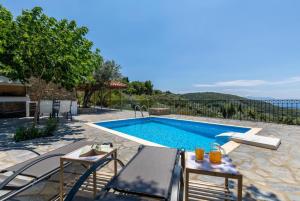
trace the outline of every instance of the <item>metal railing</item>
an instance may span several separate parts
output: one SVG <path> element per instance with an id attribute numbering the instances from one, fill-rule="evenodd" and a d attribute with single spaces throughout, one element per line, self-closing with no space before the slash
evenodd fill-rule
<path id="1" fill-rule="evenodd" d="M 138 105 L 137 104 L 134 108 L 135 116 L 136 119 L 136 112 L 139 111 L 140 111 L 142 117 L 144 117 L 141 107 Z"/>
<path id="2" fill-rule="evenodd" d="M 156 99 L 137 99 L 123 100 L 121 104 L 117 100 L 112 102 L 108 107 L 115 108 L 133 110 L 136 105 L 144 105 L 148 108 L 155 107 L 166 108 L 170 109 L 171 114 L 188 115 L 207 117 L 231 119 L 256 121 L 277 123 L 295 125 L 300 125 L 300 100 L 256 100 L 246 99 L 224 100 L 186 100 L 164 99 Z"/>
<path id="3" fill-rule="evenodd" d="M 134 109 L 135 115 L 135 119 L 136 117 L 136 112 L 139 111 L 140 111 L 142 117 L 144 117 L 143 110 L 144 108 L 144 111 L 148 111 L 146 106 L 145 105 L 139 106 L 141 105 L 135 105 Z"/>

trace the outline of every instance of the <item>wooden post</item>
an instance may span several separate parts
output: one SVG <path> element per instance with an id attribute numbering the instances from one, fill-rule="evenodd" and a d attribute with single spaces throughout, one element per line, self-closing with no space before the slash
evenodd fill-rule
<path id="1" fill-rule="evenodd" d="M 187 169 L 185 171 L 185 188 L 184 186 L 185 190 L 184 192 L 185 194 L 185 201 L 188 201 L 188 191 L 189 177 L 189 173 Z"/>
<path id="2" fill-rule="evenodd" d="M 123 104 L 122 101 L 122 94 L 120 89 L 119 88 L 120 100 L 120 110 L 122 111 Z"/>
<path id="3" fill-rule="evenodd" d="M 64 177 L 63 173 L 64 175 L 64 169 L 63 160 L 64 159 L 60 158 L 60 200 L 63 201 L 64 199 Z"/>
<path id="4" fill-rule="evenodd" d="M 238 201 L 242 201 L 242 179 L 243 181 L 242 176 L 241 174 L 240 177 L 238 179 L 238 187 L 237 192 L 238 190 L 237 195 L 237 197 Z"/>
<path id="5" fill-rule="evenodd" d="M 97 190 L 96 177 L 96 171 L 94 171 L 93 174 L 93 198 L 95 199 L 96 198 Z"/>
<path id="6" fill-rule="evenodd" d="M 110 108 L 112 105 L 112 91 L 110 87 L 109 91 L 110 97 Z"/>
<path id="7" fill-rule="evenodd" d="M 114 159 L 114 174 L 116 177 L 117 173 L 117 159 L 116 161 L 117 157 L 117 149 L 113 155 Z"/>

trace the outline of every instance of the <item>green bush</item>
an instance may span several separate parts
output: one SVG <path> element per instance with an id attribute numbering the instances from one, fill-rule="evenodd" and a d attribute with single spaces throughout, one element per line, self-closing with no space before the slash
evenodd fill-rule
<path id="1" fill-rule="evenodd" d="M 42 134 L 41 133 L 38 128 L 37 128 L 33 125 L 27 128 L 25 127 L 21 127 L 17 129 L 15 134 L 14 136 L 14 140 L 18 142 L 18 141 L 22 141 L 30 139 L 33 139 L 38 137 Z"/>
<path id="2" fill-rule="evenodd" d="M 45 128 L 42 128 L 40 129 L 34 126 L 34 124 L 33 124 L 29 127 L 21 127 L 17 128 L 16 132 L 14 136 L 14 140 L 17 142 L 27 140 L 38 138 L 42 137 L 51 136 L 56 129 L 57 127 L 58 122 L 57 120 L 53 118 L 49 118 L 46 123 Z"/>
<path id="3" fill-rule="evenodd" d="M 53 118 L 49 118 L 46 123 L 46 126 L 44 130 L 44 136 L 48 136 L 52 135 L 55 130 L 56 130 L 58 122 L 57 119 Z"/>

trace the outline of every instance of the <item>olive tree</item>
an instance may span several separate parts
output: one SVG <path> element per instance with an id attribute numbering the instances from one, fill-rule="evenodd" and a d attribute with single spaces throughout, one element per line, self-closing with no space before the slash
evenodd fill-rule
<path id="1" fill-rule="evenodd" d="M 85 85 L 84 95 L 83 102 L 83 107 L 88 107 L 88 104 L 92 96 L 96 91 L 100 92 L 99 96 L 100 100 L 101 103 L 105 97 L 105 90 L 109 81 L 119 79 L 121 78 L 120 67 L 114 60 L 109 60 L 104 62 L 103 62 L 98 66 L 97 67 L 93 74 L 93 80 L 89 83 Z"/>
<path id="2" fill-rule="evenodd" d="M 2 65 L 5 66 L 5 75 L 12 79 L 17 79 L 26 84 L 32 78 L 36 78 L 38 83 L 37 92 L 37 105 L 35 115 L 35 124 L 38 118 L 40 105 L 40 101 L 43 96 L 45 87 L 52 82 L 68 89 L 71 89 L 78 84 L 91 79 L 96 66 L 94 56 L 99 54 L 99 51 L 94 52 L 91 50 L 93 43 L 84 37 L 89 30 L 85 27 L 78 27 L 75 21 L 61 20 L 57 20 L 44 14 L 41 7 L 36 7 L 31 10 L 24 10 L 21 15 L 16 18 L 13 28 L 10 29 L 10 34 L 14 36 L 12 40 L 7 42 L 6 49 L 4 54 L 10 55 L 5 59 L 0 58 Z"/>

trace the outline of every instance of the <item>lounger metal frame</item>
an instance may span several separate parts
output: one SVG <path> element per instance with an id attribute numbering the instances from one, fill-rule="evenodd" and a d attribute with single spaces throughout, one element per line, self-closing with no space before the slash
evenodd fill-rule
<path id="1" fill-rule="evenodd" d="M 50 158 L 57 157 L 65 155 L 65 153 L 59 153 L 49 154 L 41 157 L 40 158 L 40 154 L 32 150 L 28 149 L 20 148 L 15 148 L 21 150 L 26 150 L 31 151 L 39 156 L 39 158 L 36 159 L 31 161 L 27 164 L 15 171 L 13 171 L 13 174 L 8 177 L 2 182 L 0 184 L 0 190 L 13 190 L 1 196 L 0 197 L 0 201 L 4 201 L 5 200 L 10 199 L 20 193 L 31 187 L 41 181 L 46 179 L 55 174 L 59 172 L 60 168 L 60 166 L 51 171 L 46 173 L 40 177 L 35 177 L 31 175 L 24 174 L 23 172 L 38 163 L 46 160 Z M 7 184 L 17 177 L 18 176 L 26 176 L 32 178 L 32 181 L 25 185 L 25 186 L 18 188 L 19 187 L 13 188 L 5 188 Z M 2 170 L 4 171 L 0 171 L 0 173 L 11 172 L 7 170 Z M 67 163 L 63 166 L 66 167 L 72 163 Z M 8 150 L 8 148 L 6 149 L 1 149 L 4 150 Z"/>
<path id="2" fill-rule="evenodd" d="M 179 164 L 180 156 L 183 157 L 183 152 L 178 150 L 177 153 L 175 162 L 173 170 L 173 176 L 171 180 L 168 195 L 168 199 L 166 200 L 179 200 L 177 201 L 182 200 L 183 196 L 181 189 L 183 189 L 183 181 L 182 160 Z M 66 198 L 65 197 L 65 201 L 72 201 L 76 194 L 79 190 L 82 184 L 83 184 L 93 171 L 99 170 L 109 163 L 109 162 L 113 160 L 112 158 L 107 158 L 101 160 L 96 163 L 85 172 L 78 180 L 69 192 Z M 148 194 L 139 193 L 135 193 L 123 191 L 115 190 L 117 191 L 130 194 L 132 195 L 143 196 L 147 197 L 160 199 L 164 200 L 164 198 L 156 196 L 151 196 Z M 129 162 L 124 166 L 123 167 L 121 171 L 125 169 L 132 160 L 134 160 L 137 155 L 138 155 L 142 148 L 142 146 L 140 146 L 137 153 L 133 156 Z M 172 193 L 173 189 L 174 190 L 178 192 L 175 196 L 177 198 L 173 198 Z M 104 186 L 103 192 L 107 192 L 111 189 L 109 188 L 105 188 Z M 175 170 L 176 172 L 176 167 L 178 170 L 180 175 L 176 175 Z M 120 162 L 122 162 L 118 159 L 115 159 Z M 110 181 L 109 183 L 105 186 L 109 186 Z"/>
<path id="3" fill-rule="evenodd" d="M 49 155 L 46 155 L 46 156 L 33 161 L 16 171 L 10 176 L 3 181 L 0 185 L 0 190 L 5 189 L 4 187 L 11 181 L 20 175 L 25 176 L 27 176 L 33 178 L 33 181 L 22 187 L 16 190 L 10 189 L 7 190 L 14 190 L 0 197 L 0 201 L 9 199 L 25 190 L 39 182 L 51 176 L 59 171 L 59 167 L 56 169 L 52 171 L 47 173 L 41 177 L 37 178 L 29 175 L 23 174 L 21 174 L 21 173 L 39 162 L 50 158 L 59 156 L 63 156 L 65 154 L 53 154 Z M 64 165 L 67 166 L 71 163 L 68 163 Z"/>

